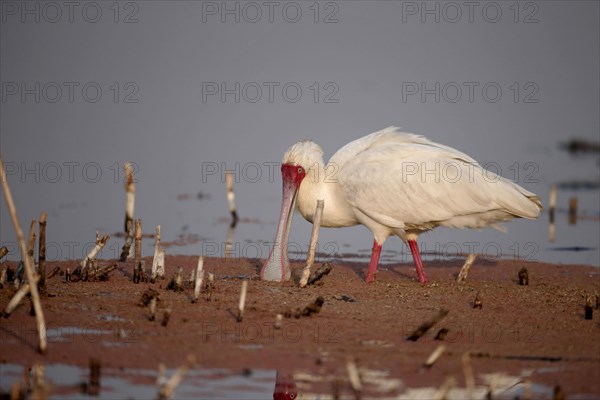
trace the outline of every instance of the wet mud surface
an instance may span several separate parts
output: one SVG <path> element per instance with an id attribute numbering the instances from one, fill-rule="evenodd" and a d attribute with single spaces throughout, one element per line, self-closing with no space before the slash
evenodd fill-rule
<path id="1" fill-rule="evenodd" d="M 196 357 L 195 370 L 225 369 L 241 375 L 272 369 L 297 392 L 297 398 L 353 398 L 357 395 L 348 378 L 347 361 L 355 362 L 362 382 L 361 397 L 430 398 L 445 382 L 450 384 L 449 398 L 461 398 L 466 392 L 465 370 L 473 370 L 475 397 L 484 397 L 490 389 L 496 398 L 526 397 L 551 399 L 557 386 L 570 398 L 600 398 L 600 311 L 595 309 L 591 321 L 584 318 L 586 298 L 600 293 L 600 276 L 597 267 L 511 261 L 475 262 L 465 283 L 455 283 L 462 262 L 429 262 L 425 267 L 430 283 L 419 285 L 412 264 L 381 265 L 375 283 L 365 284 L 366 263 L 332 263 L 333 271 L 312 286 L 298 288 L 303 262 L 292 263 L 293 281 L 282 283 L 261 282 L 259 260 L 206 258 L 203 269 L 215 275 L 212 289 L 203 288 L 198 301 L 193 303 L 193 286 L 187 280 L 197 263 L 197 256 L 166 256 L 166 279 L 151 283 L 132 283 L 133 262 L 120 263 L 105 282 L 67 282 L 59 273 L 46 281 L 48 295 L 42 299 L 47 324 L 48 352 L 43 356 L 36 352 L 35 318 L 30 315 L 29 299 L 24 301 L 10 317 L 0 319 L 0 370 L 16 365 L 27 367 L 39 363 L 49 366 L 63 364 L 87 368 L 90 358 L 101 359 L 103 371 L 123 371 L 127 369 L 156 370 L 160 362 L 172 369 L 179 367 L 190 353 Z M 442 309 L 448 314 L 415 341 L 406 338 Z M 150 307 L 141 305 L 143 294 L 150 288 L 159 293 L 154 321 L 150 321 Z M 245 312 L 242 322 L 236 321 L 241 282 L 249 279 Z M 167 290 L 169 279 L 182 266 L 184 291 Z M 48 262 L 46 271 L 75 269 L 76 261 Z M 16 290 L 6 284 L 0 292 L 0 306 L 3 310 Z M 423 365 L 431 353 L 442 344 L 446 350 L 430 368 Z M 301 313 L 320 296 L 324 301 L 318 312 Z M 524 266 L 528 271 L 529 285 L 520 285 L 518 274 Z M 166 310 L 171 312 L 165 327 L 163 321 Z M 482 307 L 473 308 L 477 296 Z M 146 385 L 154 385 L 154 380 L 147 378 Z M 4 391 L 11 383 L 1 382 Z M 151 265 L 151 258 L 145 258 L 145 265 Z M 98 263 L 111 265 L 110 259 Z"/>

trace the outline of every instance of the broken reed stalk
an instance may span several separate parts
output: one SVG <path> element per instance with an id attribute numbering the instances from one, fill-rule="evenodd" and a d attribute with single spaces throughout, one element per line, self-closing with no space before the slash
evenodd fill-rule
<path id="1" fill-rule="evenodd" d="M 9 251 L 7 247 L 6 246 L 2 246 L 0 249 L 0 259 L 4 257 Z"/>
<path id="2" fill-rule="evenodd" d="M 157 302 L 157 298 L 156 297 L 152 297 L 150 301 L 150 307 L 149 305 L 150 311 L 149 321 L 154 321 L 155 319 L 156 306 Z"/>
<path id="3" fill-rule="evenodd" d="M 125 188 L 127 197 L 126 204 L 126 208 L 124 228 L 126 233 L 128 232 L 128 221 L 131 221 L 133 223 L 134 210 L 135 206 L 135 183 L 133 177 L 133 169 L 132 164 L 128 162 L 124 164 L 125 180 Z"/>
<path id="4" fill-rule="evenodd" d="M 157 260 L 157 277 L 164 278 L 165 276 L 165 250 L 163 247 L 159 247 L 159 250 Z"/>
<path id="5" fill-rule="evenodd" d="M 173 398 L 173 395 L 176 388 L 181 382 L 187 373 L 189 369 L 193 367 L 196 361 L 194 355 L 188 355 L 185 364 L 179 367 L 167 382 L 162 385 L 159 389 L 158 398 L 162 400 Z"/>
<path id="6" fill-rule="evenodd" d="M 440 344 L 431 354 L 427 359 L 424 364 L 424 367 L 429 368 L 433 366 L 445 351 L 446 350 L 446 346 L 444 344 Z"/>
<path id="7" fill-rule="evenodd" d="M 203 267 L 204 261 L 204 259 L 201 255 L 198 260 L 198 262 L 195 275 L 195 281 L 194 296 L 193 301 L 195 302 L 197 301 L 199 297 L 203 279 L 204 273 Z"/>
<path id="8" fill-rule="evenodd" d="M 482 300 L 482 296 L 481 292 L 477 292 L 474 300 L 473 307 L 474 309 L 478 309 L 476 308 L 482 309 L 482 304 L 483 306 Z"/>
<path id="9" fill-rule="evenodd" d="M 331 264 L 328 262 L 326 262 L 312 274 L 311 274 L 309 278 L 308 277 L 307 285 L 312 285 L 323 277 L 331 272 L 332 268 Z"/>
<path id="10" fill-rule="evenodd" d="M 133 232 L 132 221 L 127 221 L 127 225 L 125 242 L 122 249 L 120 256 L 119 261 L 123 262 L 127 261 L 127 259 L 131 257 L 131 248 L 133 241 Z"/>
<path id="11" fill-rule="evenodd" d="M 163 314 L 163 318 L 161 324 L 165 328 L 168 324 L 171 314 L 171 309 L 169 308 L 165 310 Z"/>
<path id="12" fill-rule="evenodd" d="M 245 305 L 247 290 L 248 280 L 243 280 L 242 283 L 240 296 L 238 308 L 237 322 L 241 322 L 243 320 L 243 316 Z"/>
<path id="13" fill-rule="evenodd" d="M 97 396 L 100 392 L 101 363 L 101 360 L 96 358 L 90 358 L 89 363 L 90 372 L 89 383 L 87 389 L 87 395 Z"/>
<path id="14" fill-rule="evenodd" d="M 466 281 L 470 269 L 476 258 L 476 254 L 470 253 L 467 257 L 464 264 L 459 273 L 457 280 L 458 283 L 462 283 L 462 282 Z"/>
<path id="15" fill-rule="evenodd" d="M 553 184 L 551 188 L 550 194 L 549 205 L 549 238 L 550 242 L 555 242 L 555 210 L 557 191 L 557 185 Z"/>
<path id="16" fill-rule="evenodd" d="M 138 283 L 141 281 L 145 282 L 147 279 L 144 269 L 143 263 L 141 259 L 142 247 L 142 220 L 138 218 L 135 221 L 135 262 L 133 274 L 133 282 Z"/>
<path id="17" fill-rule="evenodd" d="M 27 250 L 23 233 L 16 212 L 16 210 L 5 172 L 4 163 L 0 156 L 0 181 L 5 195 L 5 199 L 16 233 L 25 267 L 25 273 L 30 286 L 31 296 L 35 312 L 37 329 L 39 338 L 38 349 L 42 354 L 46 352 L 47 345 L 45 336 L 46 330 L 44 316 L 36 283 L 34 273 L 34 267 L 27 255 Z"/>
<path id="18" fill-rule="evenodd" d="M 238 220 L 239 220 L 235 203 L 235 197 L 233 189 L 234 178 L 233 171 L 226 171 L 225 173 L 227 192 L 227 198 L 230 212 L 232 217 L 232 221 L 230 226 L 234 229 L 237 224 Z"/>
<path id="19" fill-rule="evenodd" d="M 482 296 L 480 292 L 477 292 L 473 304 L 473 308 L 476 309 L 482 309 L 482 304 L 483 306 L 482 300 Z"/>
<path id="20" fill-rule="evenodd" d="M 25 296 L 30 293 L 30 287 L 29 283 L 25 283 L 25 284 L 21 286 L 9 302 L 6 307 L 4 311 L 4 316 L 7 317 L 11 315 L 14 310 L 20 303 Z M 36 275 L 36 283 L 40 279 Z"/>
<path id="21" fill-rule="evenodd" d="M 578 199 L 575 195 L 575 197 L 571 197 L 569 200 L 569 216 L 568 220 L 570 225 L 576 225 L 577 221 L 577 215 Z"/>
<path id="22" fill-rule="evenodd" d="M 140 219 L 136 219 L 135 222 L 135 263 L 137 264 L 141 262 L 141 256 L 142 228 L 142 220 Z"/>
<path id="23" fill-rule="evenodd" d="M 48 397 L 50 387 L 46 384 L 44 377 L 44 365 L 36 363 L 32 368 L 33 376 L 33 384 L 31 390 L 31 399 L 47 399 Z"/>
<path id="24" fill-rule="evenodd" d="M 324 200 L 317 200 L 317 203 L 313 219 L 313 226 L 309 248 L 306 262 L 300 282 L 300 287 L 306 287 L 310 274 L 310 270 L 314 262 L 317 241 L 322 218 L 322 216 L 324 205 Z"/>
<path id="25" fill-rule="evenodd" d="M 352 358 L 348 358 L 346 365 L 349 380 L 352 388 L 355 394 L 359 394 L 362 390 L 362 385 L 358 369 L 355 360 Z"/>
<path id="26" fill-rule="evenodd" d="M 431 319 L 425 322 L 418 327 L 407 339 L 411 341 L 416 341 L 420 338 L 432 327 L 441 320 L 447 315 L 449 311 L 445 309 L 440 309 Z"/>
<path id="27" fill-rule="evenodd" d="M 7 273 L 8 267 L 4 267 L 6 268 L 3 268 L 0 274 L 0 288 L 1 290 L 6 283 L 7 285 Z"/>
<path id="28" fill-rule="evenodd" d="M 529 285 L 529 281 L 528 270 L 524 267 L 519 270 L 518 275 L 519 285 Z"/>
<path id="29" fill-rule="evenodd" d="M 447 395 L 450 390 L 455 386 L 456 386 L 456 379 L 452 376 L 448 376 L 444 381 L 440 387 L 437 391 L 433 398 L 435 400 L 443 400 L 447 399 Z"/>
<path id="30" fill-rule="evenodd" d="M 465 379 L 465 383 L 467 391 L 467 398 L 472 400 L 475 387 L 475 379 L 473 370 L 471 362 L 470 354 L 467 352 L 462 355 L 462 361 L 463 371 Z"/>
<path id="31" fill-rule="evenodd" d="M 88 254 L 80 263 L 80 275 L 83 276 L 87 269 L 90 263 L 92 263 L 99 252 L 105 245 L 110 238 L 110 235 L 104 235 L 96 244 L 92 250 Z"/>
<path id="32" fill-rule="evenodd" d="M 156 228 L 156 230 L 154 248 L 153 265 L 152 263 L 151 278 L 152 280 L 156 279 L 157 275 L 158 267 L 159 256 L 158 254 L 160 251 L 160 234 L 161 228 L 159 224 Z"/>
<path id="33" fill-rule="evenodd" d="M 31 222 L 29 234 L 28 245 L 28 250 L 27 255 L 30 260 L 31 265 L 33 266 L 34 270 L 36 269 L 34 259 L 34 251 L 36 238 L 35 229 L 36 220 L 34 218 Z"/>
<path id="34" fill-rule="evenodd" d="M 93 270 L 86 275 L 85 280 L 89 281 L 104 280 L 108 280 L 108 274 L 114 270 L 119 266 L 116 262 L 111 265 L 102 268 L 100 267 L 92 269 Z"/>
<path id="35" fill-rule="evenodd" d="M 277 330 L 281 329 L 283 316 L 281 313 L 278 313 L 276 316 L 276 320 L 274 325 L 274 329 L 278 329 Z"/>
<path id="36" fill-rule="evenodd" d="M 38 268 L 39 278 L 38 287 L 41 294 L 45 294 L 46 290 L 45 282 L 46 278 L 45 261 L 46 263 L 46 225 L 47 215 L 45 211 L 43 211 L 40 217 L 39 224 L 39 232 L 38 255 Z"/>

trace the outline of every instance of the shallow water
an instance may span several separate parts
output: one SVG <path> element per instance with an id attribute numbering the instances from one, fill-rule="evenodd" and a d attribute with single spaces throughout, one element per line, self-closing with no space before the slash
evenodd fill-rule
<path id="1" fill-rule="evenodd" d="M 102 368 L 100 381 L 101 385 L 99 396 L 85 395 L 81 390 L 81 384 L 87 382 L 89 378 L 89 370 L 82 368 L 64 364 L 52 364 L 45 367 L 45 377 L 52 385 L 50 399 L 76 399 L 87 398 L 110 399 L 147 399 L 156 398 L 158 391 L 158 387 L 155 382 L 158 376 L 158 371 L 126 368 L 122 369 Z M 275 382 L 275 370 L 253 370 L 246 374 L 236 374 L 227 370 L 204 370 L 192 369 L 187 373 L 185 378 L 175 391 L 176 399 L 247 399 L 272 398 Z M 9 392 L 12 383 L 20 379 L 23 373 L 23 366 L 15 364 L 0 364 L 0 391 Z M 174 373 L 176 369 L 166 369 L 167 379 Z"/>
<path id="2" fill-rule="evenodd" d="M 83 390 L 89 379 L 89 370 L 75 366 L 64 364 L 44 365 L 44 379 L 51 385 L 48 399 L 76 399 L 87 398 L 110 399 L 145 399 L 156 398 L 158 391 L 157 381 L 158 375 L 157 370 L 127 368 L 101 368 L 99 395 L 95 396 L 86 394 Z M 175 399 L 265 399 L 273 397 L 277 379 L 277 370 L 245 370 L 240 373 L 225 369 L 190 369 L 175 391 Z M 543 384 L 528 382 L 532 373 L 543 374 L 548 367 L 535 370 L 523 370 L 520 376 L 514 376 L 501 372 L 490 374 L 479 374 L 472 395 L 473 399 L 485 399 L 488 395 L 490 384 L 494 386 L 493 397 L 499 399 L 510 399 L 530 395 L 534 398 L 551 398 L 554 389 Z M 438 391 L 439 387 L 407 387 L 402 380 L 391 376 L 388 371 L 359 368 L 363 387 L 371 393 L 371 398 L 426 399 L 433 398 Z M 292 373 L 293 386 L 299 398 L 313 399 L 330 398 L 330 390 L 324 391 L 317 387 L 329 387 L 335 380 L 343 382 L 347 378 L 324 374 L 315 375 L 300 371 Z M 22 379 L 26 367 L 16 364 L 0 364 L 0 393 L 9 393 L 12 385 Z M 465 399 L 469 392 L 460 384 L 455 382 L 455 386 L 448 391 L 447 399 Z M 175 369 L 165 369 L 165 375 L 167 379 L 175 373 Z M 589 398 L 589 396 L 578 394 L 572 394 L 573 398 Z"/>
<path id="3" fill-rule="evenodd" d="M 457 22 L 451 19 L 458 2 L 427 14 L 426 2 L 347 2 L 289 3 L 288 11 L 301 7 L 300 20 L 292 22 L 277 9 L 271 22 L 265 9 L 257 21 L 249 21 L 246 8 L 221 16 L 227 2 L 141 2 L 127 2 L 120 10 L 102 2 L 99 22 L 77 13 L 70 22 L 66 8 L 55 22 L 49 6 L 21 17 L 21 9 L 6 14 L 0 39 L 3 92 L 0 126 L 1 151 L 23 229 L 45 209 L 48 213 L 48 259 L 82 259 L 93 245 L 96 230 L 111 234 L 122 230 L 125 199 L 122 168 L 126 161 L 134 162 L 137 184 L 135 216 L 143 219 L 144 232 L 152 233 L 160 223 L 164 242 L 173 242 L 166 254 L 225 255 L 229 220 L 223 172 L 234 170 L 236 200 L 241 221 L 232 238 L 232 257 L 266 258 L 275 234 L 281 190 L 278 164 L 285 149 L 299 139 L 313 139 L 324 147 L 325 159 L 351 140 L 393 124 L 469 153 L 483 165 L 538 194 L 547 208 L 551 184 L 575 181 L 589 182 L 590 190 L 558 190 L 555 243 L 548 241 L 548 214 L 538 220 L 507 223 L 508 232 L 438 230 L 421 236 L 420 245 L 429 259 L 452 259 L 473 251 L 492 261 L 498 257 L 599 265 L 600 214 L 599 163 L 597 154 L 572 156 L 558 147 L 573 137 L 597 142 L 600 129 L 599 98 L 598 2 L 530 2 L 517 9 L 509 3 L 492 3 L 501 10 L 496 22 L 478 8 L 471 22 L 464 6 Z M 365 228 L 321 229 L 319 248 L 325 259 L 351 259 L 368 256 L 373 239 Z M 296 215 L 291 235 L 292 257 L 303 258 L 309 242 L 311 226 Z M 0 241 L 10 249 L 9 259 L 19 259 L 14 232 L 3 200 L 0 205 Z M 382 262 L 411 262 L 411 257 L 398 239 L 389 239 Z M 573 226 L 567 223 L 566 210 L 570 196 L 578 196 L 580 220 Z M 101 254 L 105 259 L 118 257 L 123 240 L 113 237 Z M 501 88 L 502 98 L 491 99 L 492 93 L 479 90 L 484 87 Z M 477 90 L 471 100 L 464 84 L 471 82 Z M 152 240 L 145 239 L 144 255 L 152 254 Z M 268 81 L 276 88 L 272 100 L 268 95 Z M 302 95 L 296 102 L 290 96 L 299 87 Z M 257 87 L 263 88 L 263 96 L 255 102 Z M 425 94 L 410 94 L 414 88 L 425 88 Z M 214 83 L 225 92 L 212 95 Z M 173 20 L 178 23 L 165 30 L 160 27 Z M 462 88 L 463 97 L 455 97 L 456 87 Z"/>

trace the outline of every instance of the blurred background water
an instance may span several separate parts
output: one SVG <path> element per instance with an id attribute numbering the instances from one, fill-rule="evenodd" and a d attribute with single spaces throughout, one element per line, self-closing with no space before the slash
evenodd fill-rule
<path id="1" fill-rule="evenodd" d="M 3 86 L 0 107 L 0 148 L 24 231 L 43 209 L 48 212 L 48 259 L 76 259 L 84 257 L 95 238 L 95 231 L 112 234 L 123 230 L 125 200 L 123 166 L 128 161 L 134 162 L 136 183 L 136 218 L 142 218 L 145 232 L 152 233 L 160 223 L 168 254 L 224 255 L 229 229 L 224 170 L 235 170 L 235 195 L 241 221 L 232 233 L 231 257 L 266 258 L 275 233 L 281 194 L 279 166 L 283 152 L 299 139 L 312 139 L 323 147 L 326 159 L 347 142 L 393 124 L 466 152 L 488 168 L 539 194 L 546 209 L 537 221 L 518 220 L 507 224 L 508 232 L 439 229 L 420 236 L 420 245 L 428 260 L 463 258 L 459 254 L 474 252 L 491 261 L 501 257 L 600 266 L 600 165 L 598 152 L 569 152 L 560 145 L 575 138 L 594 143 L 600 142 L 599 21 L 599 3 L 586 1 L 518 2 L 479 2 L 469 7 L 460 2 L 281 2 L 267 6 L 261 2 L 79 2 L 71 8 L 60 3 L 2 2 L 0 80 Z M 373 240 L 368 229 L 361 227 L 320 230 L 318 260 L 368 258 Z M 291 232 L 292 258 L 301 258 L 309 245 L 311 225 L 297 215 Z M 0 243 L 9 247 L 9 259 L 19 259 L 14 232 L 3 199 L 0 205 Z M 410 251 L 395 237 L 384 245 L 383 262 L 412 262 Z M 548 201 L 551 184 L 558 184 L 555 242 L 548 241 Z M 567 218 L 568 199 L 577 195 L 579 220 L 571 226 Z M 119 254 L 123 239 L 113 237 L 101 255 L 109 259 Z M 152 240 L 145 240 L 144 255 L 152 254 Z"/>

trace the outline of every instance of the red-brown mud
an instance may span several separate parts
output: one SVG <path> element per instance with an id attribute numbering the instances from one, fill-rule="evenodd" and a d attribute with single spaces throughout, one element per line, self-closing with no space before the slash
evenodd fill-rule
<path id="1" fill-rule="evenodd" d="M 533 385 L 560 386 L 567 396 L 600 397 L 600 310 L 594 310 L 593 320 L 584 320 L 584 308 L 587 296 L 599 294 L 599 269 L 592 267 L 503 260 L 475 262 L 465 283 L 455 283 L 461 262 L 431 262 L 425 265 L 430 284 L 419 285 L 412 264 L 381 265 L 376 283 L 364 284 L 365 263 L 333 263 L 333 271 L 314 285 L 301 290 L 297 285 L 303 264 L 293 263 L 293 282 L 280 283 L 260 282 L 259 277 L 260 262 L 254 260 L 209 258 L 205 260 L 204 269 L 216 275 L 209 302 L 204 288 L 197 303 L 192 303 L 193 287 L 186 285 L 183 293 L 166 290 L 169 278 L 182 266 L 185 280 L 196 266 L 197 256 L 167 256 L 167 279 L 151 283 L 134 284 L 132 280 L 133 262 L 121 263 L 106 282 L 84 282 L 66 283 L 63 276 L 57 275 L 47 280 L 48 296 L 43 298 L 43 307 L 48 327 L 48 353 L 42 356 L 36 352 L 35 318 L 31 316 L 28 299 L 9 317 L 0 321 L 0 362 L 26 365 L 60 363 L 87 366 L 91 358 L 100 359 L 104 368 L 131 367 L 153 369 L 161 362 L 172 368 L 183 364 L 188 354 L 195 355 L 198 368 L 277 369 L 284 376 L 315 376 L 323 378 L 298 382 L 298 390 L 331 394 L 335 385 L 343 398 L 352 394 L 346 371 L 346 361 L 352 357 L 361 371 L 385 371 L 388 379 L 401 380 L 402 384 L 382 394 L 365 380 L 364 394 L 392 396 L 403 393 L 409 388 L 440 387 L 447 377 L 454 376 L 457 387 L 464 387 L 463 354 L 469 353 L 477 385 L 484 385 L 484 374 L 501 373 L 519 377 Z M 441 310 L 449 310 L 448 314 L 416 342 L 406 338 L 421 324 Z M 142 293 L 149 288 L 159 292 L 155 321 L 149 321 L 150 308 L 139 306 Z M 243 322 L 236 322 L 237 307 L 242 279 L 250 279 Z M 325 300 L 318 313 L 295 319 L 294 313 L 313 302 L 320 295 Z M 442 343 L 448 349 L 429 370 L 422 367 L 429 354 Z M 76 269 L 76 261 L 47 262 L 48 273 L 56 267 Z M 6 286 L 0 292 L 0 307 L 4 308 L 14 293 L 14 289 Z M 524 267 L 528 269 L 529 285 L 519 286 L 518 272 Z M 280 330 L 274 327 L 277 313 L 292 315 L 281 321 Z M 160 325 L 166 309 L 172 310 L 167 327 Z M 441 341 L 434 338 L 442 327 L 449 331 Z M 482 308 L 472 307 L 478 292 Z M 106 260 L 98 263 L 109 265 L 112 261 Z"/>

